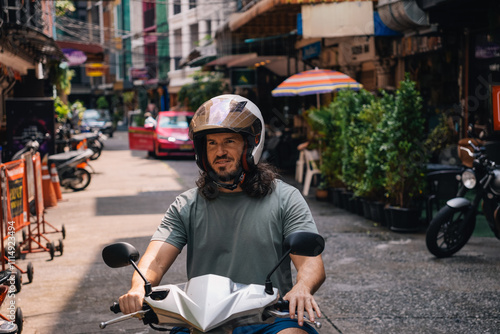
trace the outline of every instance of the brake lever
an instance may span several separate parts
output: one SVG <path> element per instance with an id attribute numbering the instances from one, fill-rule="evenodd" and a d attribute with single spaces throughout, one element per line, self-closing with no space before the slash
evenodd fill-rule
<path id="1" fill-rule="evenodd" d="M 139 311 L 118 317 L 105 322 L 101 322 L 99 326 L 102 329 L 106 328 L 107 326 L 108 325 L 116 323 L 136 317 L 137 318 L 141 319 L 147 311 L 148 310 L 139 310 Z"/>
<path id="2" fill-rule="evenodd" d="M 266 310 L 266 312 L 271 316 L 278 318 L 287 318 L 290 316 L 289 312 L 285 312 L 271 309 Z M 314 326 L 318 329 L 319 329 L 323 326 L 322 325 L 320 322 L 311 320 L 305 316 L 304 317 L 304 321 L 309 324 Z"/>

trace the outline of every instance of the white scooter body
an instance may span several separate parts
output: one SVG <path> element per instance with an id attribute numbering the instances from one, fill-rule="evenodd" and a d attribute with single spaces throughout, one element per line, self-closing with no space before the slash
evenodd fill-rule
<path id="1" fill-rule="evenodd" d="M 266 322 L 262 315 L 265 308 L 278 301 L 278 290 L 274 288 L 274 293 L 270 295 L 265 293 L 263 285 L 252 284 L 248 285 L 235 283 L 228 278 L 210 274 L 193 278 L 186 283 L 174 285 L 165 285 L 153 288 L 153 293 L 159 291 L 168 291 L 167 297 L 162 300 L 154 300 L 150 297 L 146 297 L 145 301 L 157 315 L 160 325 L 175 326 L 194 328 L 202 332 L 206 332 L 221 326 L 227 331 L 239 326 Z M 268 322 L 272 322 L 274 318 L 269 318 Z"/>
<path id="2" fill-rule="evenodd" d="M 105 322 L 101 322 L 100 328 L 104 329 L 109 325 L 134 317 L 142 319 L 144 323 L 157 330 L 163 330 L 167 327 L 182 327 L 189 328 L 192 333 L 231 333 L 235 327 L 267 323 L 271 323 L 277 318 L 289 318 L 288 306 L 284 307 L 279 298 L 278 290 L 272 286 L 271 275 L 290 254 L 295 254 L 303 256 L 317 256 L 324 250 L 324 239 L 317 234 L 308 232 L 294 232 L 285 239 L 284 244 L 287 250 L 279 261 L 266 277 L 265 285 L 235 283 L 229 278 L 212 274 L 208 274 L 190 279 L 187 283 L 160 286 L 152 288 L 150 283 L 141 272 L 135 263 L 139 258 L 139 254 L 133 245 L 121 242 L 104 247 L 102 254 L 105 263 L 112 268 L 117 268 L 129 265 L 133 266 L 144 281 L 145 295 L 143 309 Z M 305 321 L 320 329 L 321 323 L 312 321 L 304 316 Z M 110 309 L 115 313 L 121 312 L 116 302 Z M 163 325 L 157 328 L 153 325 Z"/>

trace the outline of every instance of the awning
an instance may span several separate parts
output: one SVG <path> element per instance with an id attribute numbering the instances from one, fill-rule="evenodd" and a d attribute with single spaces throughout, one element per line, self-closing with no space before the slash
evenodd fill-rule
<path id="1" fill-rule="evenodd" d="M 188 56 L 184 58 L 183 57 L 179 63 L 180 67 L 188 66 L 193 67 L 202 66 L 211 61 L 217 58 L 216 55 L 216 49 L 214 43 L 210 42 L 209 44 L 203 46 L 199 46 L 191 50 Z"/>
<path id="2" fill-rule="evenodd" d="M 185 65 L 192 67 L 196 67 L 205 65 L 210 62 L 216 59 L 218 57 L 214 55 L 209 55 L 207 56 L 201 56 L 190 61 Z"/>
<path id="3" fill-rule="evenodd" d="M 246 54 L 241 54 L 229 55 L 223 56 L 210 62 L 205 65 L 210 66 L 222 66 L 224 65 L 228 67 L 233 67 L 234 65 L 247 60 L 250 59 L 257 57 L 257 53 L 250 53 Z"/>
<path id="4" fill-rule="evenodd" d="M 56 42 L 58 46 L 62 49 L 68 49 L 66 48 L 74 49 L 82 51 L 86 53 L 94 54 L 103 53 L 104 51 L 103 47 L 101 45 L 94 43 L 86 43 L 70 41 L 58 40 Z"/>
<path id="5" fill-rule="evenodd" d="M 260 56 L 255 53 L 249 54 L 224 56 L 207 64 L 208 66 L 223 65 L 229 68 L 240 67 L 251 67 L 256 68 L 261 67 L 265 67 L 277 75 L 284 77 L 290 75 L 289 68 L 291 73 L 295 73 L 296 66 L 294 57 L 289 60 L 287 56 Z M 299 61 L 299 71 L 304 70 L 304 64 Z"/>
<path id="6" fill-rule="evenodd" d="M 297 25 L 296 18 L 296 14 L 300 13 L 300 9 L 301 5 L 295 0 L 288 1 L 286 0 L 261 0 L 245 12 L 231 14 L 229 21 L 229 27 L 230 31 L 238 31 L 245 34 L 248 37 L 259 37 L 269 35 L 270 30 L 274 34 L 287 33 L 295 29 Z M 312 0 L 313 3 L 317 1 Z"/>
<path id="7" fill-rule="evenodd" d="M 236 31 L 241 32 L 249 36 L 256 37 L 269 35 L 269 31 L 273 34 L 287 33 L 297 28 L 297 14 L 301 12 L 302 5 L 314 5 L 314 4 L 343 2 L 345 1 L 350 2 L 353 0 L 261 0 L 245 12 L 231 14 L 229 21 L 229 27 L 230 31 Z M 367 2 L 372 3 L 372 0 L 359 0 L 355 2 Z"/>

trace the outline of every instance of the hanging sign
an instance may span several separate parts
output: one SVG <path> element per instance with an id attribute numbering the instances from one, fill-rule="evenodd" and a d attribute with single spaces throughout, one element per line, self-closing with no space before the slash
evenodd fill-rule
<path id="1" fill-rule="evenodd" d="M 71 66 L 75 66 L 80 65 L 86 62 L 87 58 L 87 57 L 83 51 L 72 49 L 68 49 L 66 48 L 62 50 L 65 56 L 68 61 L 68 65 Z"/>
<path id="2" fill-rule="evenodd" d="M 105 69 L 104 65 L 99 63 L 93 63 L 91 64 L 87 64 L 85 68 L 86 70 L 86 75 L 89 77 L 97 77 L 104 76 L 105 72 L 104 74 Z"/>

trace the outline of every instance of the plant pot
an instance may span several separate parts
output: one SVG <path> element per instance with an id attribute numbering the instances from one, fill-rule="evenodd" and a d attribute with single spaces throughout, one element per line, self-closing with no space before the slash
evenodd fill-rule
<path id="1" fill-rule="evenodd" d="M 328 199 L 328 190 L 326 189 L 316 189 L 316 193 L 315 196 L 318 201 L 327 201 Z"/>
<path id="2" fill-rule="evenodd" d="M 360 216 L 364 216 L 363 200 L 362 198 L 358 197 L 353 197 L 354 204 L 356 209 L 356 213 Z"/>
<path id="3" fill-rule="evenodd" d="M 350 211 L 350 199 L 352 198 L 352 194 L 351 192 L 343 191 L 341 194 L 342 204 L 342 208 L 346 210 Z"/>
<path id="4" fill-rule="evenodd" d="M 349 212 L 356 214 L 357 212 L 356 199 L 351 192 L 350 194 L 349 192 L 347 208 Z"/>
<path id="5" fill-rule="evenodd" d="M 384 203 L 376 201 L 372 201 L 371 203 L 370 201 L 370 211 L 373 222 L 374 221 L 381 224 L 383 226 L 387 226 L 386 217 L 386 213 L 384 209 Z"/>
<path id="6" fill-rule="evenodd" d="M 420 220 L 421 210 L 413 208 L 404 208 L 388 206 L 387 210 L 390 214 L 390 230 L 397 232 L 417 232 L 420 228 Z"/>
<path id="7" fill-rule="evenodd" d="M 336 207 L 343 208 L 342 197 L 342 192 L 345 190 L 342 188 L 334 188 L 332 194 L 332 199 L 333 203 Z"/>
<path id="8" fill-rule="evenodd" d="M 369 201 L 365 199 L 361 199 L 362 204 L 363 208 L 363 214 L 366 219 L 371 220 L 372 220 L 371 212 L 370 207 L 370 203 Z"/>

